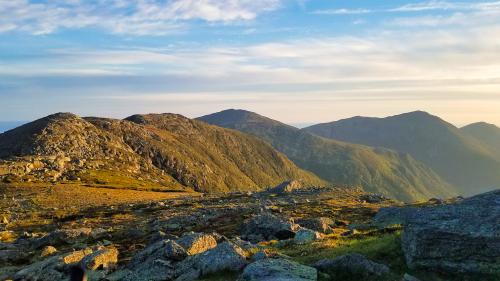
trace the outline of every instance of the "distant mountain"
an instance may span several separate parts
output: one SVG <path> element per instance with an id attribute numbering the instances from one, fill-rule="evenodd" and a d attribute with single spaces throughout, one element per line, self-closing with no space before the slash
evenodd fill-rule
<path id="1" fill-rule="evenodd" d="M 266 141 L 278 150 L 285 154 L 300 167 L 310 171 L 324 179 L 337 184 L 355 185 L 363 187 L 367 191 L 381 193 L 403 201 L 411 201 L 438 196 L 448 197 L 454 194 L 452 187 L 444 181 L 430 169 L 407 154 L 400 153 L 386 149 L 375 149 L 370 147 L 326 139 L 296 128 L 248 111 L 240 110 L 227 110 L 198 118 L 200 120 L 219 126 L 234 129 L 254 135 Z"/>
<path id="2" fill-rule="evenodd" d="M 0 121 L 0 133 L 2 133 L 17 127 L 28 122 L 22 121 Z"/>
<path id="3" fill-rule="evenodd" d="M 461 128 L 460 130 L 464 133 L 476 139 L 486 146 L 487 146 L 497 154 L 498 159 L 500 159 L 500 128 L 493 124 L 482 122 L 477 122 L 479 123 L 474 123 Z"/>
<path id="4" fill-rule="evenodd" d="M 189 188 L 197 191 L 216 192 L 255 190 L 276 185 L 284 181 L 292 179 L 299 180 L 306 186 L 317 186 L 326 184 L 311 173 L 301 170 L 286 157 L 261 140 L 245 134 L 221 128 L 173 114 L 149 115 L 135 115 L 123 120 L 96 118 L 81 118 L 70 113 L 58 113 L 29 123 L 0 135 L 0 157 L 5 165 L 0 165 L 0 174 L 14 174 L 21 180 L 80 180 L 84 182 L 113 185 L 118 183 L 132 188 L 141 182 L 146 186 L 154 185 L 167 188 Z"/>
<path id="5" fill-rule="evenodd" d="M 332 139 L 379 147 L 384 147 L 411 154 L 416 159 L 426 164 L 446 180 L 456 186 L 462 194 L 469 195 L 478 193 L 500 187 L 500 160 L 490 148 L 470 135 L 472 131 L 479 132 L 476 137 L 486 142 L 494 142 L 483 129 L 477 131 L 478 125 L 461 130 L 437 117 L 421 111 L 417 111 L 385 118 L 378 118 L 356 117 L 329 123 L 316 125 L 303 129 L 314 134 Z M 487 132 L 495 131 L 491 129 Z"/>

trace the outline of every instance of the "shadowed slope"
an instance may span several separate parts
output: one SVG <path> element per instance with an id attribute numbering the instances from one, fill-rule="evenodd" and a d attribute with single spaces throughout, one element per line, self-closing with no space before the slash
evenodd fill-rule
<path id="1" fill-rule="evenodd" d="M 379 192 L 398 199 L 408 201 L 427 198 L 434 196 L 449 196 L 453 194 L 452 187 L 442 180 L 430 169 L 410 156 L 385 149 L 374 149 L 370 147 L 345 143 L 319 137 L 293 127 L 248 111 L 240 110 L 227 110 L 198 118 L 198 119 L 212 124 L 237 130 L 255 135 L 271 144 L 278 150 L 284 153 L 300 167 L 313 172 L 322 178 L 333 183 L 362 186 L 366 191 Z"/>
<path id="2" fill-rule="evenodd" d="M 465 134 L 452 125 L 437 117 L 420 111 L 384 118 L 378 118 L 356 117 L 329 123 L 314 125 L 303 130 L 328 138 L 379 147 L 384 147 L 407 153 L 426 164 L 448 181 L 456 186 L 464 194 L 468 195 L 490 190 L 496 187 L 500 187 L 500 161 L 490 149 L 479 141 Z"/>

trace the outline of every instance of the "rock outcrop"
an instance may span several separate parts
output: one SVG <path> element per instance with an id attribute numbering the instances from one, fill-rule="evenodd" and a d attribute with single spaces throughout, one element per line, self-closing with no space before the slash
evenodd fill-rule
<path id="1" fill-rule="evenodd" d="M 244 223 L 241 232 L 243 238 L 249 241 L 253 242 L 257 242 L 276 239 L 279 240 L 283 240 L 295 237 L 295 233 L 300 227 L 292 221 L 294 220 L 284 220 L 272 214 L 268 213 L 262 213 L 251 218 Z"/>
<path id="2" fill-rule="evenodd" d="M 390 270 L 387 266 L 369 260 L 363 256 L 358 254 L 348 254 L 332 259 L 326 259 L 318 261 L 314 266 L 316 269 L 329 275 L 331 280 L 335 281 L 348 280 L 383 280 L 390 274 Z"/>
<path id="3" fill-rule="evenodd" d="M 262 281 L 281 280 L 286 281 L 313 281 L 317 280 L 317 269 L 284 259 L 261 259 L 249 265 L 245 268 L 238 281 Z"/>

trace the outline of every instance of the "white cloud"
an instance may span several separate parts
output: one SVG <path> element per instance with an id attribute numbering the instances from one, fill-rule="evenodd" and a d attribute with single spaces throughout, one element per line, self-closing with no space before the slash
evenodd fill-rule
<path id="1" fill-rule="evenodd" d="M 460 2 L 438 1 L 430 1 L 428 2 L 407 4 L 396 8 L 390 9 L 387 11 L 396 12 L 418 12 L 422 11 L 445 10 L 473 10 L 500 9 L 500 1 L 488 2 L 480 2 L 472 3 Z"/>
<path id="2" fill-rule="evenodd" d="M 365 14 L 370 13 L 373 11 L 366 9 L 328 9 L 326 10 L 317 10 L 313 12 L 314 14 L 333 15 L 340 15 L 359 14 Z"/>
<path id="3" fill-rule="evenodd" d="M 64 28 L 80 28 L 89 26 L 103 28 L 114 33 L 140 35 L 162 35 L 174 32 L 191 20 L 200 20 L 208 22 L 229 22 L 254 20 L 259 14 L 279 8 L 280 0 L 170 0 L 166 1 L 152 0 L 135 0 L 125 1 L 121 0 L 73 1 L 54 0 L 49 1 L 11 0 L 0 2 L 0 32 L 16 30 L 39 35 L 48 34 Z"/>

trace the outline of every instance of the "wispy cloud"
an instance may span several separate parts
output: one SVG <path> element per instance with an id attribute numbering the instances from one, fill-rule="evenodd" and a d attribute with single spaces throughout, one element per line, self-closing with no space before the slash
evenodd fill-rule
<path id="1" fill-rule="evenodd" d="M 99 27 L 114 33 L 138 35 L 162 35 L 174 32 L 185 25 L 188 21 L 197 20 L 213 23 L 226 23 L 238 21 L 246 21 L 255 19 L 259 14 L 276 9 L 280 6 L 280 0 L 171 0 L 167 1 L 147 0 L 71 1 L 56 0 L 48 1 L 12 0 L 0 2 L 0 32 L 4 32 L 16 30 L 31 33 L 36 35 L 49 34 L 61 29 L 67 29 L 87 27 Z"/>
<path id="2" fill-rule="evenodd" d="M 372 12 L 371 10 L 367 9 L 363 9 L 359 8 L 361 9 L 334 9 L 318 10 L 314 11 L 313 14 L 332 15 L 340 15 L 359 14 L 366 14 Z"/>
<path id="3" fill-rule="evenodd" d="M 390 9 L 387 11 L 396 12 L 418 12 L 422 11 L 445 10 L 475 10 L 496 9 L 500 8 L 500 1 L 490 2 L 479 2 L 473 3 L 459 2 L 437 1 L 431 1 L 427 2 L 407 4 L 396 8 Z"/>

